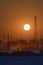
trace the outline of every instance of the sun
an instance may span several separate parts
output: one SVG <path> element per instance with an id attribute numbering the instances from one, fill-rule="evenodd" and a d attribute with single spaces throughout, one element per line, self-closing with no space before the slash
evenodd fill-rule
<path id="1" fill-rule="evenodd" d="M 25 28 L 23 29 L 27 31 L 30 30 L 30 25 L 29 24 L 25 24 L 23 28 Z"/>

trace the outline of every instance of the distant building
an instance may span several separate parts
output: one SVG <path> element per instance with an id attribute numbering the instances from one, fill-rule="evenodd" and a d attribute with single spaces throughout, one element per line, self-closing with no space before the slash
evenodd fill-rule
<path id="1" fill-rule="evenodd" d="M 40 39 L 41 50 L 43 50 L 43 39 Z"/>
<path id="2" fill-rule="evenodd" d="M 0 44 L 1 46 L 3 42 L 1 41 L 3 40 L 0 40 Z"/>
<path id="3" fill-rule="evenodd" d="M 6 45 L 6 47 L 8 50 L 12 50 L 16 49 L 16 48 L 18 41 L 8 41 Z"/>
<path id="4" fill-rule="evenodd" d="M 2 40 L 0 40 L 0 50 L 4 49 L 4 44 Z"/>
<path id="5" fill-rule="evenodd" d="M 27 41 L 25 40 L 20 39 L 19 42 L 20 44 L 25 45 L 27 44 Z"/>
<path id="6" fill-rule="evenodd" d="M 10 50 L 10 41 L 8 41 L 6 45 L 6 49 L 9 50 Z"/>

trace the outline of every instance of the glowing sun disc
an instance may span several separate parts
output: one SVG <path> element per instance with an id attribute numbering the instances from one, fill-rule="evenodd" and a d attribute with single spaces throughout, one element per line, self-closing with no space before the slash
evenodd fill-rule
<path id="1" fill-rule="evenodd" d="M 29 29 L 30 31 L 30 25 L 29 24 L 25 24 L 24 26 L 24 30 L 28 31 Z"/>

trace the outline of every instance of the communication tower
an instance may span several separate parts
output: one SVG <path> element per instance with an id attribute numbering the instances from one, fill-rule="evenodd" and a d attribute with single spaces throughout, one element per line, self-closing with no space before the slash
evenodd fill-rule
<path id="1" fill-rule="evenodd" d="M 37 29 L 37 16 L 34 16 L 34 41 L 37 41 L 38 40 Z"/>
<path id="2" fill-rule="evenodd" d="M 34 40 L 33 38 L 34 42 L 35 46 L 36 44 L 36 49 L 38 53 L 39 47 L 39 43 L 37 31 L 37 16 L 34 16 Z"/>

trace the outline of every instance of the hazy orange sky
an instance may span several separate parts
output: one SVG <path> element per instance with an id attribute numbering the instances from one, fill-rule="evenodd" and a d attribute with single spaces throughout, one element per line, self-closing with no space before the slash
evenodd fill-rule
<path id="1" fill-rule="evenodd" d="M 9 35 L 14 37 L 17 38 L 22 38 L 20 37 L 24 38 L 29 36 L 31 38 L 33 33 L 34 21 L 34 16 L 37 16 L 37 23 L 38 27 L 37 30 L 38 28 L 38 33 L 39 37 L 43 38 L 43 0 L 0 0 L 0 35 L 8 35 L 9 33 Z M 31 27 L 30 31 L 27 32 L 23 30 L 23 25 L 27 23 L 31 25 Z"/>

